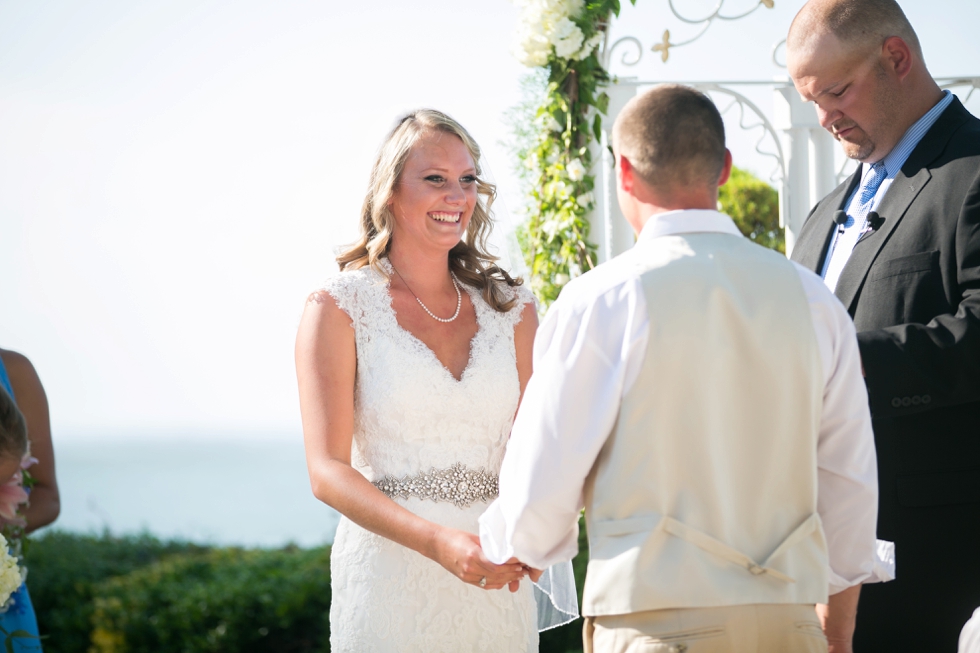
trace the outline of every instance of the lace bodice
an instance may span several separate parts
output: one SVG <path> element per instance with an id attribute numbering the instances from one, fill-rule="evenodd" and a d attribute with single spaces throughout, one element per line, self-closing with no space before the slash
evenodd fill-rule
<path id="1" fill-rule="evenodd" d="M 389 281 L 368 266 L 354 271 L 343 272 L 327 281 L 322 287 L 351 318 L 355 334 L 357 363 L 352 464 L 373 481 L 385 476 L 398 477 L 416 474 L 431 468 L 446 468 L 456 464 L 498 473 L 520 394 L 514 346 L 514 328 L 520 321 L 524 305 L 534 298 L 523 285 L 509 290 L 519 299 L 508 313 L 500 313 L 488 305 L 474 288 L 463 284 L 475 309 L 478 329 L 470 344 L 470 358 L 460 380 L 456 380 L 426 345 L 398 324 L 388 289 Z M 381 264 L 390 274 L 391 268 L 384 259 Z"/>

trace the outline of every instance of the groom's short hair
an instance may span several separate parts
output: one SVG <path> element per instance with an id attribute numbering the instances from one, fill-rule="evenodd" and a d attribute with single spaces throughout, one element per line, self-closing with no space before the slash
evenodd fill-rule
<path id="1" fill-rule="evenodd" d="M 724 125 L 720 114 L 712 101 L 703 93 L 684 85 L 661 85 L 634 97 L 619 114 L 613 127 L 613 142 L 616 153 L 627 158 L 640 178 L 653 188 L 662 191 L 686 187 L 716 187 L 725 162 L 726 149 Z"/>

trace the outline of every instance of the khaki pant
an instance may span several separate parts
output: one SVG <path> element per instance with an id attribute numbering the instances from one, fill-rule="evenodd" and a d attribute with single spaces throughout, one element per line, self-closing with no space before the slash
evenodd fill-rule
<path id="1" fill-rule="evenodd" d="M 667 609 L 612 616 L 586 617 L 583 634 L 584 653 L 827 653 L 827 643 L 812 605 L 756 604 L 710 608 Z"/>

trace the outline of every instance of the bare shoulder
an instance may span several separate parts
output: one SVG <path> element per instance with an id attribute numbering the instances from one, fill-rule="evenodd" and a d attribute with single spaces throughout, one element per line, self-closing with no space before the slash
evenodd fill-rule
<path id="1" fill-rule="evenodd" d="M 37 373 L 31 361 L 25 355 L 10 350 L 0 349 L 0 357 L 12 381 L 15 379 L 22 380 L 28 379 L 33 380 L 38 379 Z"/>
<path id="2" fill-rule="evenodd" d="M 515 310 L 519 310 L 521 315 L 520 319 L 516 326 L 517 331 L 529 331 L 533 334 L 538 325 L 538 319 L 537 304 L 532 300 L 526 302 L 521 305 L 520 309 L 515 308 Z"/>
<path id="3" fill-rule="evenodd" d="M 533 296 L 529 291 L 525 294 L 518 294 L 517 299 L 519 303 L 510 310 L 517 315 L 514 327 L 515 344 L 519 349 L 523 347 L 531 348 L 539 324 L 538 320 L 537 305 Z"/>

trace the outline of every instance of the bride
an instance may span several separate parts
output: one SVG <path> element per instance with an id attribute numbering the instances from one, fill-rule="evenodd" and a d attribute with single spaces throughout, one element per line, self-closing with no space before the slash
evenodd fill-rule
<path id="1" fill-rule="evenodd" d="M 360 240 L 337 258 L 342 271 L 309 297 L 297 336 L 296 361 L 309 474 L 314 495 L 343 514 L 332 549 L 331 651 L 538 651 L 536 611 L 531 582 L 519 582 L 531 571 L 516 560 L 495 566 L 481 553 L 477 519 L 496 495 L 497 476 L 515 412 L 531 371 L 531 352 L 537 320 L 531 292 L 497 266 L 485 249 L 495 188 L 479 178 L 480 149 L 463 127 L 439 111 L 419 110 L 403 118 L 386 139 L 375 161 L 362 211 Z"/>

